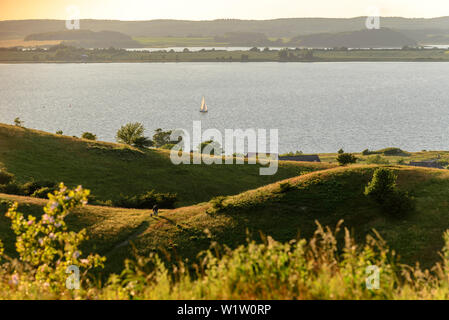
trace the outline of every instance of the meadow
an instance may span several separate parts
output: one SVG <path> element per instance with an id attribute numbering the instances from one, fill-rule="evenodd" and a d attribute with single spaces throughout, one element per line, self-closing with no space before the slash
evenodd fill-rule
<path id="1" fill-rule="evenodd" d="M 167 150 L 151 149 L 145 150 L 118 144 L 93 141 L 42 132 L 15 126 L 0 125 L 0 164 L 19 181 L 56 180 L 67 185 L 48 200 L 9 194 L 0 194 L 0 238 L 4 244 L 3 268 L 0 272 L 1 298 L 99 299 L 400 299 L 447 298 L 448 238 L 443 236 L 448 228 L 449 171 L 445 170 L 411 167 L 397 164 L 355 164 L 341 167 L 332 160 L 335 155 L 322 156 L 325 163 L 281 162 L 278 173 L 272 177 L 258 176 L 258 165 L 209 166 L 205 165 L 175 167 L 169 160 Z M 397 216 L 383 210 L 363 192 L 378 168 L 385 168 L 397 175 L 397 187 L 412 197 L 416 209 Z M 98 204 L 124 193 L 139 193 L 149 189 L 178 193 L 180 201 L 175 209 L 161 209 L 158 216 L 151 216 L 149 210 L 128 209 L 86 204 L 84 198 Z M 61 247 L 85 253 L 81 262 L 86 271 L 81 290 L 68 291 L 58 278 L 51 278 L 48 270 L 63 275 L 60 265 L 72 264 L 72 255 L 58 255 L 60 251 L 51 249 Z M 370 290 L 365 283 L 365 268 L 372 264 L 381 269 L 381 290 Z M 55 226 L 37 229 L 34 225 L 48 226 L 50 214 L 57 221 L 62 216 L 67 230 Z M 408 159 L 420 159 L 436 155 L 431 152 L 409 153 Z M 37 269 L 34 259 L 45 262 L 47 273 Z M 89 195 L 80 189 L 73 190 L 78 184 L 91 191 Z M 19 206 L 5 215 L 12 203 Z M 81 232 L 80 242 L 74 241 Z M 29 251 L 20 248 L 40 248 Z M 34 252 L 43 252 L 37 258 Z M 27 257 L 19 261 L 13 259 Z"/>

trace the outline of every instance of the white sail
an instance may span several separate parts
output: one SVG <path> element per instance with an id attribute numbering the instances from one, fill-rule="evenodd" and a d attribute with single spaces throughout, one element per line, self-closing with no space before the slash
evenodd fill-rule
<path id="1" fill-rule="evenodd" d="M 200 112 L 207 112 L 207 105 L 206 105 L 204 96 L 203 96 L 201 105 Z"/>

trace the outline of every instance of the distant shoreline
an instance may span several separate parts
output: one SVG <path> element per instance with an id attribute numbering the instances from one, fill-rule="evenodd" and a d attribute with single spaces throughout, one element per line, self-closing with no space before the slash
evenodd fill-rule
<path id="1" fill-rule="evenodd" d="M 7 49 L 0 49 L 0 64 L 63 63 L 172 63 L 195 62 L 243 62 L 247 63 L 254 62 L 300 62 L 304 63 L 321 62 L 449 62 L 449 50 L 443 49 L 363 49 L 359 50 L 337 49 L 332 50 L 314 49 L 299 49 L 261 50 L 257 49 L 232 51 L 216 50 L 191 51 L 187 50 L 182 52 L 168 51 L 157 51 L 153 52 L 141 51 L 129 51 L 122 49 L 98 49 L 92 50 L 62 46 L 47 50 L 26 51 Z"/>

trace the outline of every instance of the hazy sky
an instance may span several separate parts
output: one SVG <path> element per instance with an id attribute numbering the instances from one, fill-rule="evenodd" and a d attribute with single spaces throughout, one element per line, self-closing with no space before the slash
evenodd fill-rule
<path id="1" fill-rule="evenodd" d="M 82 18 L 134 20 L 167 19 L 166 18 L 176 19 L 205 20 L 223 18 L 254 19 L 263 19 L 297 17 L 351 17 L 368 15 L 370 7 L 378 7 L 382 16 L 429 17 L 449 16 L 449 0 L 295 0 L 0 0 L 0 20 L 57 18 L 58 19 L 68 19 L 67 6 L 78 6 Z"/>

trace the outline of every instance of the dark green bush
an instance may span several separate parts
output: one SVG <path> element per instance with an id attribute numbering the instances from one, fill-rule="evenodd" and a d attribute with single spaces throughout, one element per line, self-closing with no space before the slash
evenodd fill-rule
<path id="1" fill-rule="evenodd" d="M 32 195 L 37 191 L 43 188 L 45 188 L 56 189 L 58 185 L 56 182 L 48 181 L 31 181 L 22 185 L 21 187 L 23 195 L 30 196 Z"/>
<path id="2" fill-rule="evenodd" d="M 4 185 L 9 183 L 13 181 L 14 179 L 14 175 L 10 173 L 5 170 L 0 170 L 0 185 Z"/>
<path id="3" fill-rule="evenodd" d="M 337 156 L 337 160 L 340 165 L 345 165 L 354 163 L 358 160 L 357 159 L 353 154 L 347 153 L 342 153 Z"/>
<path id="4" fill-rule="evenodd" d="M 81 138 L 84 139 L 91 140 L 95 140 L 93 141 L 97 140 L 97 136 L 95 134 L 88 132 L 84 132 L 83 134 L 82 132 Z"/>
<path id="5" fill-rule="evenodd" d="M 150 191 L 143 194 L 131 196 L 121 195 L 119 199 L 113 201 L 114 205 L 119 207 L 141 209 L 152 209 L 155 204 L 157 204 L 159 208 L 169 209 L 173 208 L 177 200 L 177 195 L 170 193 L 156 193 L 154 189 Z"/>
<path id="6" fill-rule="evenodd" d="M 0 185 L 0 193 L 2 193 L 14 195 L 22 195 L 22 190 L 20 185 L 16 183 L 12 182 L 10 182 L 10 183 L 2 185 Z"/>
<path id="7" fill-rule="evenodd" d="M 395 216 L 400 216 L 414 210 L 414 201 L 407 193 L 398 189 L 396 184 L 397 178 L 396 174 L 391 169 L 385 168 L 379 168 L 374 171 L 373 177 L 369 184 L 366 186 L 364 194 L 375 201 L 381 208 L 385 212 Z"/>
<path id="8" fill-rule="evenodd" d="M 391 148 L 386 148 L 378 151 L 379 153 L 383 153 L 386 156 L 410 156 L 410 154 L 408 152 L 404 151 L 399 148 L 389 147 Z"/>
<path id="9" fill-rule="evenodd" d="M 280 183 L 279 188 L 280 186 L 280 193 L 285 193 L 294 189 L 294 186 L 293 186 L 288 182 L 284 183 Z"/>
<path id="10" fill-rule="evenodd" d="M 400 190 L 396 190 L 395 192 L 388 194 L 384 200 L 380 204 L 382 210 L 387 213 L 395 217 L 401 217 L 415 210 L 415 203 L 413 198 L 406 192 Z"/>

